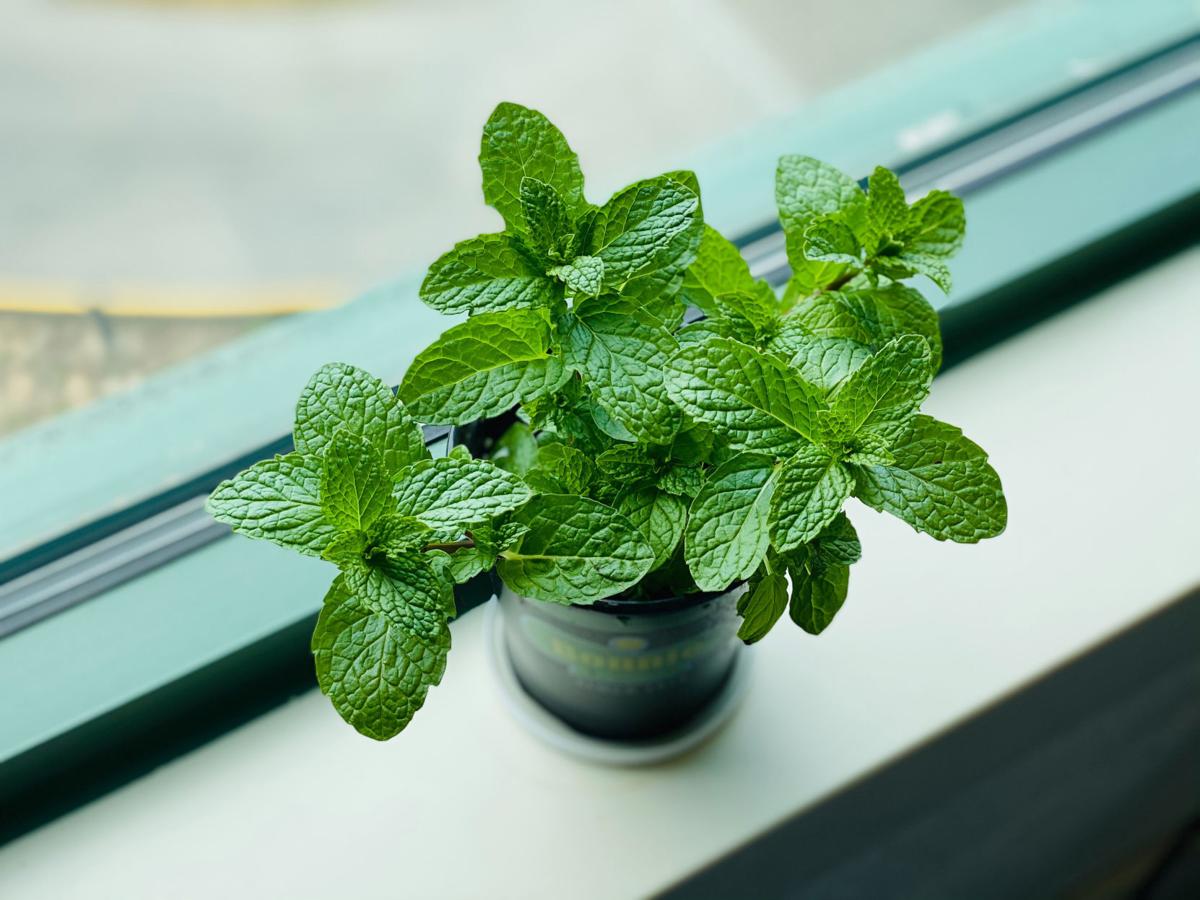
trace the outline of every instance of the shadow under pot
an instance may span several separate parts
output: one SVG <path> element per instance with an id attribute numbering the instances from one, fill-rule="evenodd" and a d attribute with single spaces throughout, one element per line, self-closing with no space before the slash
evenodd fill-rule
<path id="1" fill-rule="evenodd" d="M 657 599 L 605 599 L 589 605 L 569 605 L 524 598 L 502 585 L 493 573 L 484 573 L 499 597 L 503 645 L 521 688 L 543 708 L 581 734 L 609 740 L 634 742 L 659 739 L 688 730 L 720 696 L 730 680 L 743 646 L 736 636 L 739 621 L 735 607 L 744 585 L 719 594 L 703 593 Z M 450 442 L 465 444 L 475 456 L 487 456 L 492 442 L 516 419 L 505 417 L 454 429 Z"/>

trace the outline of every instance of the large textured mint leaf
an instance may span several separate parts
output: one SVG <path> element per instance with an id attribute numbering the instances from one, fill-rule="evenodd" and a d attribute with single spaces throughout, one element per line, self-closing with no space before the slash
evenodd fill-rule
<path id="1" fill-rule="evenodd" d="M 529 529 L 516 547 L 503 552 L 497 563 L 498 574 L 510 589 L 525 597 L 567 604 L 588 604 L 616 594 L 638 582 L 649 570 L 654 560 L 654 552 L 627 518 L 610 507 L 583 497 L 564 495 L 542 495 L 535 498 L 512 515 L 511 521 Z"/>
<path id="2" fill-rule="evenodd" d="M 853 478 L 844 466 L 817 447 L 809 446 L 802 448 L 780 467 L 770 506 L 770 535 L 773 546 L 781 552 L 792 550 L 816 537 L 838 514 L 853 488 Z"/>
<path id="3" fill-rule="evenodd" d="M 885 287 L 842 292 L 830 292 L 817 295 L 800 303 L 786 319 L 782 332 L 794 329 L 813 336 L 847 338 L 877 350 L 889 341 L 904 334 L 916 334 L 925 338 L 931 349 L 931 366 L 934 372 L 940 367 L 942 350 L 938 315 L 926 299 L 915 289 L 902 284 L 892 284 Z"/>
<path id="4" fill-rule="evenodd" d="M 604 262 L 597 257 L 585 256 L 578 256 L 568 264 L 551 269 L 549 273 L 562 280 L 571 295 L 577 297 L 594 297 L 600 292 L 604 277 Z"/>
<path id="5" fill-rule="evenodd" d="M 674 339 L 662 326 L 635 314 L 626 300 L 608 295 L 577 303 L 568 319 L 563 350 L 566 364 L 584 375 L 594 400 L 636 438 L 659 443 L 669 441 L 681 423 L 679 412 L 672 404 L 663 381 L 663 372 L 667 362 L 678 347 Z"/>
<path id="6" fill-rule="evenodd" d="M 845 424 L 847 438 L 861 430 L 872 431 L 890 440 L 898 435 L 911 415 L 918 409 L 928 395 L 932 377 L 929 346 L 921 336 L 906 335 L 892 340 L 866 361 L 839 387 L 832 397 L 831 412 Z"/>
<path id="7" fill-rule="evenodd" d="M 365 566 L 350 567 L 343 571 L 344 586 L 360 605 L 387 618 L 395 626 L 426 641 L 435 640 L 445 628 L 448 617 L 453 613 L 451 589 L 422 554 L 414 553 L 410 556 L 389 557 Z"/>
<path id="8" fill-rule="evenodd" d="M 515 237 L 505 233 L 483 235 L 460 242 L 432 264 L 420 288 L 420 296 L 426 304 L 446 314 L 468 313 L 472 314 L 513 308 L 545 306 L 555 297 L 555 285 Z"/>
<path id="9" fill-rule="evenodd" d="M 573 236 L 573 227 L 564 202 L 552 186 L 535 178 L 526 177 L 521 180 L 519 190 L 526 233 L 535 248 L 550 256 L 559 252 L 560 241 Z"/>
<path id="10" fill-rule="evenodd" d="M 792 620 L 805 631 L 814 635 L 820 634 L 831 622 L 844 603 L 848 590 L 849 566 L 837 565 L 813 569 L 802 563 L 789 568 L 793 587 L 789 610 Z"/>
<path id="11" fill-rule="evenodd" d="M 336 528 L 326 520 L 320 502 L 321 473 L 316 467 L 316 461 L 299 453 L 290 454 L 259 462 L 217 486 L 207 500 L 206 509 L 217 520 L 231 526 L 235 532 L 254 538 L 264 539 L 304 554 L 319 557 L 337 534 Z"/>
<path id="12" fill-rule="evenodd" d="M 711 424 L 733 447 L 786 454 L 804 441 L 812 441 L 818 433 L 817 414 L 823 405 L 820 389 L 806 382 L 784 362 L 733 340 L 710 337 L 684 346 L 667 364 L 666 383 L 669 396 L 692 419 Z"/>
<path id="13" fill-rule="evenodd" d="M 592 223 L 585 253 L 603 260 L 605 284 L 617 287 L 637 275 L 659 270 L 669 265 L 682 270 L 691 262 L 699 245 L 703 226 L 699 212 L 700 198 L 689 188 L 665 176 L 632 184 L 614 195 L 597 213 Z M 683 234 L 683 246 L 677 240 Z"/>
<path id="14" fill-rule="evenodd" d="M 400 396 L 415 416 L 430 424 L 461 424 L 494 415 L 555 389 L 565 379 L 566 371 L 559 356 L 551 355 L 549 322 L 543 312 L 530 310 L 512 310 L 476 316 L 450 329 L 417 356 L 409 368 L 400 387 Z"/>
<path id="15" fill-rule="evenodd" d="M 380 456 L 385 469 L 390 473 L 429 455 L 420 428 L 398 400 L 389 386 L 363 370 L 341 363 L 332 363 L 324 365 L 314 374 L 301 393 L 296 408 L 294 438 L 296 450 L 305 455 L 321 456 L 337 431 L 342 430 L 368 441 Z"/>
<path id="16" fill-rule="evenodd" d="M 541 113 L 513 103 L 500 103 L 484 125 L 479 159 L 483 177 L 484 200 L 501 214 L 511 229 L 518 230 L 525 224 L 520 192 L 522 180 L 527 177 L 543 182 L 553 188 L 573 218 L 578 218 L 587 207 L 583 193 L 584 181 L 577 157 L 559 130 Z"/>
<path id="17" fill-rule="evenodd" d="M 806 156 L 793 155 L 781 157 L 776 170 L 776 200 L 783 229 L 787 235 L 803 235 L 810 222 L 821 216 L 837 213 L 851 229 L 866 218 L 866 198 L 857 182 L 834 167 Z M 789 259 L 801 246 L 789 242 Z"/>
<path id="18" fill-rule="evenodd" d="M 768 349 L 789 359 L 790 365 L 797 369 L 805 380 L 831 392 L 872 356 L 870 347 L 847 338 L 818 337 L 807 333 L 800 327 L 781 329 L 768 344 Z"/>
<path id="19" fill-rule="evenodd" d="M 387 740 L 403 730 L 423 704 L 429 688 L 439 683 L 444 673 L 451 640 L 448 626 L 428 640 L 395 627 L 385 616 L 368 610 L 352 598 L 339 577 L 327 595 L 311 640 L 318 683 L 342 718 L 362 734 L 376 740 Z"/>
<path id="20" fill-rule="evenodd" d="M 670 559 L 683 536 L 687 513 L 687 507 L 682 499 L 652 487 L 642 487 L 622 493 L 616 505 L 617 510 L 626 516 L 642 535 L 655 553 L 651 569 L 656 569 Z"/>
<path id="21" fill-rule="evenodd" d="M 749 590 L 738 599 L 737 612 L 744 618 L 738 632 L 738 637 L 748 644 L 756 642 L 764 637 L 779 619 L 788 605 L 788 587 L 786 579 L 782 572 L 770 572 L 753 582 Z"/>
<path id="22" fill-rule="evenodd" d="M 769 541 L 768 516 L 772 493 L 775 487 L 775 471 L 771 457 L 747 453 L 730 459 L 715 470 L 691 505 L 684 540 L 686 563 L 701 590 L 722 591 L 735 581 L 749 577 L 759 565 Z"/>
<path id="23" fill-rule="evenodd" d="M 343 532 L 366 532 L 391 506 L 391 481 L 384 469 L 379 456 L 366 440 L 344 431 L 339 431 L 329 444 L 323 460 L 320 488 L 321 508 L 327 521 Z"/>
<path id="24" fill-rule="evenodd" d="M 400 472 L 397 477 L 394 492 L 397 511 L 435 528 L 463 526 L 495 517 L 512 510 L 529 500 L 532 493 L 522 480 L 484 460 L 444 457 L 420 462 Z"/>
<path id="25" fill-rule="evenodd" d="M 755 281 L 750 272 L 748 265 L 735 245 L 710 226 L 705 225 L 702 238 L 694 261 L 685 273 L 682 288 L 684 301 L 698 308 L 710 316 L 718 315 L 719 311 L 712 300 L 719 294 L 754 291 Z"/>
<path id="26" fill-rule="evenodd" d="M 985 451 L 964 436 L 959 428 L 923 415 L 913 417 L 911 428 L 899 443 L 892 446 L 895 462 L 890 466 L 855 466 L 856 496 L 871 507 L 894 515 L 939 540 L 972 543 L 1002 533 L 1007 521 L 1007 508 L 999 477 L 988 463 Z"/>
<path id="27" fill-rule="evenodd" d="M 653 266 L 636 274 L 624 283 L 620 290 L 621 295 L 632 300 L 645 311 L 655 316 L 668 330 L 673 331 L 679 326 L 686 311 L 686 304 L 678 297 L 684 278 L 684 271 L 695 259 L 703 229 L 702 206 L 698 206 L 695 221 L 690 228 L 680 231 L 657 257 Z M 681 185 L 700 197 L 699 183 L 695 173 L 690 171 L 666 172 L 663 177 Z"/>

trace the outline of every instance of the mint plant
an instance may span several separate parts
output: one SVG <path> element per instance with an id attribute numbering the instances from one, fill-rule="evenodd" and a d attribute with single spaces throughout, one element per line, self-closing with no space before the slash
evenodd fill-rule
<path id="1" fill-rule="evenodd" d="M 295 452 L 258 463 L 214 490 L 208 509 L 236 531 L 324 559 L 338 567 L 311 641 L 319 683 L 341 715 L 364 735 L 385 740 L 405 727 L 444 672 L 455 610 L 453 586 L 492 568 L 513 592 L 534 600 L 576 605 L 723 591 L 748 581 L 738 603 L 743 641 L 757 642 L 785 613 L 812 635 L 825 630 L 843 604 L 862 547 L 844 507 L 851 497 L 938 539 L 972 543 L 1001 533 L 1008 517 L 1000 480 L 983 451 L 956 428 L 919 412 L 943 355 L 938 315 L 908 279 L 921 276 L 949 292 L 948 260 L 961 246 L 965 223 L 960 200 L 937 190 L 909 205 L 894 173 L 876 168 L 865 187 L 826 164 L 799 155 L 780 159 L 775 192 L 792 275 L 782 295 L 752 274 L 736 247 L 703 220 L 699 183 L 691 172 L 677 171 L 636 182 L 597 206 L 587 199 L 578 159 L 559 130 L 537 111 L 504 102 L 485 124 L 480 153 L 484 198 L 502 217 L 504 230 L 464 240 L 431 265 L 420 291 L 423 301 L 448 315 L 466 315 L 414 359 L 395 394 L 375 377 L 338 363 L 316 372 L 296 404 Z M 485 447 L 490 459 L 474 459 L 464 446 L 432 459 L 416 423 L 465 425 L 514 411 L 518 420 Z M 689 307 L 704 317 L 684 324 Z"/>

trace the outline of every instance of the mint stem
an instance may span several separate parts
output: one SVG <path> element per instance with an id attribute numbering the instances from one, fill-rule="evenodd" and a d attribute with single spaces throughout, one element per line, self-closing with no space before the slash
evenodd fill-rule
<path id="1" fill-rule="evenodd" d="M 422 548 L 422 552 L 427 552 L 436 550 L 440 550 L 449 553 L 462 549 L 472 549 L 476 546 L 473 539 L 469 538 L 460 541 L 448 542 L 434 542 L 425 544 Z"/>

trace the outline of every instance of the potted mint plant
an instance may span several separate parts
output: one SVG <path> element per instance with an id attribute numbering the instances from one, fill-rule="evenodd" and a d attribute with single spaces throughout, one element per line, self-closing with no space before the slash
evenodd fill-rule
<path id="1" fill-rule="evenodd" d="M 907 279 L 921 275 L 949 291 L 948 260 L 962 244 L 962 203 L 938 190 L 910 205 L 893 173 L 877 168 L 866 187 L 815 159 L 785 156 L 777 170 L 777 201 L 793 274 L 781 296 L 751 275 L 735 246 L 706 224 L 694 174 L 680 171 L 636 182 L 597 207 L 587 200 L 578 159 L 560 132 L 540 112 L 502 103 L 485 125 L 480 155 L 485 199 L 504 220 L 504 230 L 462 241 L 432 265 L 421 287 L 421 299 L 443 313 L 466 316 L 415 358 L 396 393 L 366 373 L 339 363 L 316 372 L 297 404 L 294 453 L 257 464 L 214 490 L 208 508 L 236 531 L 322 557 L 337 566 L 312 642 L 319 684 L 346 721 L 371 738 L 390 738 L 407 724 L 445 669 L 456 583 L 497 576 L 508 653 L 520 683 L 540 704 L 582 732 L 617 739 L 645 739 L 687 726 L 720 691 L 736 662 L 738 646 L 760 640 L 785 613 L 807 633 L 823 632 L 843 604 L 861 545 L 843 506 L 852 497 L 940 540 L 972 542 L 1001 533 L 1008 517 L 1000 482 L 984 452 L 955 427 L 919 413 L 942 355 L 938 316 Z M 456 444 L 445 457 L 430 458 L 416 423 L 455 425 Z"/>

